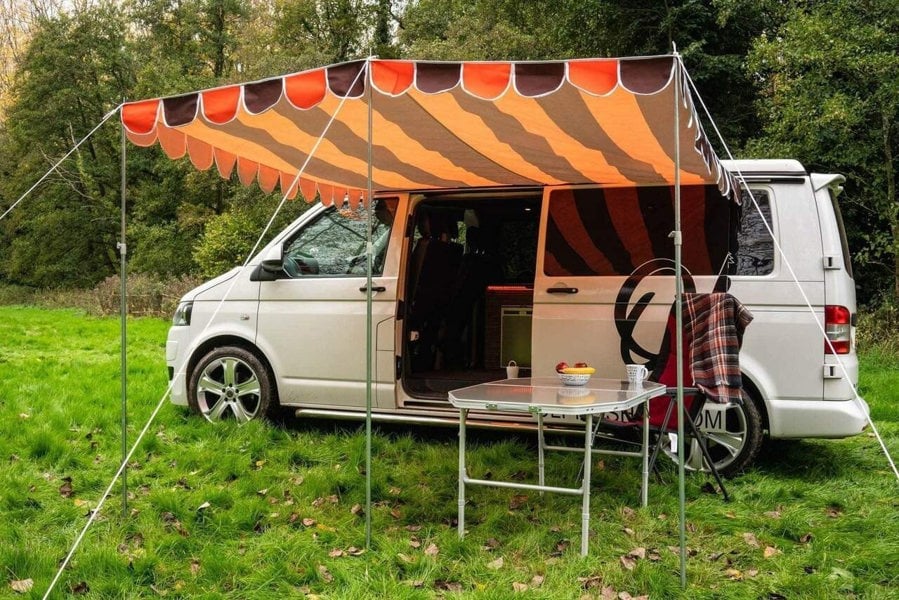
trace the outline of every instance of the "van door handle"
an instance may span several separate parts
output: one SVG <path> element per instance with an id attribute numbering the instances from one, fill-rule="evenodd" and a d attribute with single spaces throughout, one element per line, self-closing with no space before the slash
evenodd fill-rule
<path id="1" fill-rule="evenodd" d="M 383 286 L 372 286 L 372 289 L 371 287 L 373 293 L 381 292 L 385 292 L 387 287 Z M 361 292 L 365 292 L 369 291 L 367 286 L 363 286 L 359 288 L 360 293 Z"/>
<path id="2" fill-rule="evenodd" d="M 549 294 L 577 294 L 579 290 L 575 287 L 554 287 L 546 289 Z"/>

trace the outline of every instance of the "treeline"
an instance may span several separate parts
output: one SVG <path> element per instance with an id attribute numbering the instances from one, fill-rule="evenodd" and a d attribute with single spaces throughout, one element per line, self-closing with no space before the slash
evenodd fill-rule
<path id="1" fill-rule="evenodd" d="M 899 201 L 897 195 L 899 88 L 899 20 L 895 0 L 825 0 L 813 2 L 774 0 L 324 0 L 86 0 L 69 3 L 33 0 L 28 5 L 2 0 L 0 20 L 4 49 L 0 62 L 0 215 L 123 100 L 169 95 L 222 84 L 258 79 L 367 56 L 428 59 L 557 59 L 574 57 L 666 54 L 675 44 L 731 151 L 738 157 L 787 157 L 800 159 L 810 170 L 844 173 L 849 179 L 841 199 L 863 303 L 895 303 L 899 297 Z M 115 116 L 27 198 L 0 221 L 0 283 L 39 288 L 91 287 L 118 270 L 121 134 Z M 280 198 L 221 180 L 218 175 L 163 158 L 158 150 L 127 147 L 129 270 L 160 278 L 216 274 L 244 259 Z M 297 216 L 306 203 L 290 202 L 274 229 Z"/>

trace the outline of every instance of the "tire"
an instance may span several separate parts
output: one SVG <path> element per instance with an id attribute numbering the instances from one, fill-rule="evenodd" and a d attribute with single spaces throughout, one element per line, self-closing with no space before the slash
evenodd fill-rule
<path id="1" fill-rule="evenodd" d="M 702 424 L 701 428 L 705 433 L 709 452 L 720 475 L 730 477 L 742 472 L 755 460 L 761 448 L 763 441 L 762 419 L 757 404 L 744 390 L 742 403 L 732 405 L 726 408 L 720 420 Z M 685 441 L 685 467 L 690 470 L 700 470 L 709 471 L 705 464 L 697 440 L 688 437 Z M 671 451 L 672 443 L 663 440 L 664 451 L 673 461 L 677 461 L 676 451 Z"/>
<path id="2" fill-rule="evenodd" d="M 240 424 L 265 417 L 273 403 L 274 391 L 271 375 L 266 367 L 252 352 L 236 346 L 225 346 L 212 350 L 203 357 L 192 371 L 189 381 L 188 392 L 188 401 L 191 408 L 202 415 L 210 422 L 233 418 Z"/>

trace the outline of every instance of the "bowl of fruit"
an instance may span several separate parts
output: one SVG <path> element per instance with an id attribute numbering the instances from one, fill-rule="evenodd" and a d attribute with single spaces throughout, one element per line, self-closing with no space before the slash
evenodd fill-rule
<path id="1" fill-rule="evenodd" d="M 584 362 L 578 362 L 571 366 L 567 363 L 563 361 L 556 365 L 556 371 L 562 384 L 568 386 L 584 386 L 595 372 L 595 369 Z"/>

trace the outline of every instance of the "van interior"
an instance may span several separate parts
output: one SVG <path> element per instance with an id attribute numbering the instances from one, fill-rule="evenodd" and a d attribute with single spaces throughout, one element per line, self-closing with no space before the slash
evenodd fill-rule
<path id="1" fill-rule="evenodd" d="M 400 309 L 403 335 L 402 354 L 402 384 L 407 394 L 417 398 L 446 399 L 448 390 L 505 377 L 505 366 L 514 359 L 523 378 L 530 375 L 531 341 L 531 320 L 539 222 L 542 197 L 540 191 L 522 191 L 514 194 L 426 195 L 415 205 L 407 231 L 407 254 L 404 299 Z"/>

